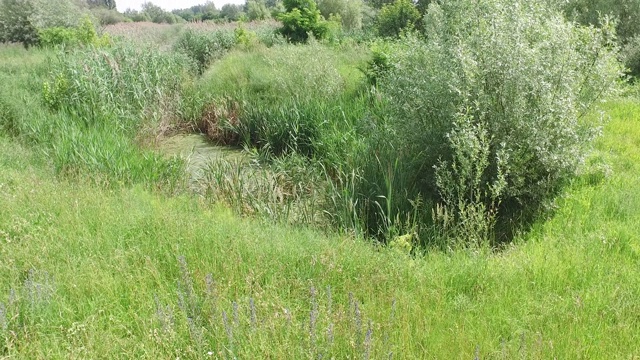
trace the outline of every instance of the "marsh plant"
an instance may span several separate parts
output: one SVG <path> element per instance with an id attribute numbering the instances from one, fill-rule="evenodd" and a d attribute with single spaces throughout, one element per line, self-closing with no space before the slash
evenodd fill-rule
<path id="1" fill-rule="evenodd" d="M 352 292 L 337 299 L 330 285 L 320 289 L 311 283 L 305 297 L 296 308 L 289 308 L 286 304 L 274 303 L 261 299 L 259 294 L 245 296 L 237 300 L 221 298 L 219 294 L 219 284 L 211 273 L 206 274 L 203 279 L 194 276 L 187 266 L 186 259 L 181 255 L 178 259 L 179 277 L 177 284 L 177 299 L 166 299 L 164 304 L 158 298 L 154 299 L 157 311 L 155 321 L 157 328 L 154 332 L 157 342 L 161 344 L 170 339 L 181 346 L 182 352 L 174 355 L 191 357 L 214 356 L 218 358 L 231 359 L 260 356 L 265 357 L 282 355 L 284 351 L 289 356 L 300 358 L 389 358 L 393 356 L 394 345 L 389 341 L 397 327 L 393 322 L 394 300 L 391 305 L 392 312 L 390 316 L 377 322 L 367 317 L 363 305 Z M 282 349 L 273 344 L 297 344 L 293 348 Z"/>
<path id="2" fill-rule="evenodd" d="M 9 354 L 25 340 L 33 329 L 48 318 L 51 314 L 51 305 L 54 299 L 56 288 L 50 275 L 45 271 L 38 271 L 34 269 L 30 269 L 21 285 L 10 289 L 6 301 L 0 301 L 0 355 L 4 355 Z"/>

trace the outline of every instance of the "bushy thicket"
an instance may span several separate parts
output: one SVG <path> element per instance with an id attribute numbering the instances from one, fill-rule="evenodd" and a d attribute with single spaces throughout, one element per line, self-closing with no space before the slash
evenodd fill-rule
<path id="1" fill-rule="evenodd" d="M 0 0 L 0 42 L 16 42 L 21 43 L 27 47 L 38 44 L 43 31 L 48 32 L 45 41 L 48 45 L 60 39 L 69 39 L 75 36 L 74 34 L 81 30 L 85 24 L 84 20 L 89 14 L 86 8 L 86 3 L 82 4 L 71 0 L 50 1 L 44 0 Z"/>
<path id="2" fill-rule="evenodd" d="M 424 218 L 432 211 L 439 237 L 479 241 L 508 235 L 507 229 L 520 219 L 529 218 L 551 199 L 573 174 L 586 153 L 586 147 L 595 134 L 594 124 L 586 124 L 581 118 L 594 103 L 607 93 L 619 75 L 611 29 L 577 27 L 542 4 L 527 1 L 487 0 L 459 0 L 430 5 L 425 21 L 425 39 L 409 36 L 396 43 L 388 54 L 390 67 L 378 82 L 379 93 L 385 103 L 380 128 L 383 132 L 373 145 L 374 152 L 364 161 L 365 174 L 384 174 L 362 179 L 360 193 L 370 198 L 364 214 L 383 213 L 376 216 L 364 216 L 370 229 L 379 227 L 381 219 L 408 218 L 420 200 L 426 202 Z M 373 198 L 392 191 L 397 195 L 382 200 Z"/>
<path id="3" fill-rule="evenodd" d="M 421 17 L 420 13 L 413 3 L 409 0 L 396 0 L 395 2 L 383 6 L 379 14 L 378 14 L 376 27 L 379 35 L 385 37 L 395 37 L 399 35 L 404 31 L 410 31 L 417 28 Z"/>
<path id="4" fill-rule="evenodd" d="M 38 43 L 38 37 L 37 30 L 29 18 L 34 11 L 31 2 L 22 0 L 2 0 L 0 3 L 0 42 L 10 42 L 21 43 L 26 47 L 34 45 Z"/>
<path id="5" fill-rule="evenodd" d="M 333 16 L 339 18 L 339 19 L 344 30 L 351 31 L 362 29 L 363 11 L 364 4 L 362 0 L 320 0 L 318 3 L 318 8 L 325 19 L 329 19 Z"/>
<path id="6" fill-rule="evenodd" d="M 283 25 L 280 31 L 283 36 L 296 43 L 306 42 L 310 33 L 317 39 L 321 39 L 325 37 L 329 30 L 328 25 L 317 6 L 315 0 L 285 0 L 283 3 L 287 12 L 280 14 L 279 19 Z"/>
<path id="7" fill-rule="evenodd" d="M 101 36 L 98 36 L 93 23 L 89 17 L 86 15 L 78 25 L 73 27 L 50 27 L 38 30 L 39 42 L 41 46 L 49 47 L 61 45 L 71 46 L 78 45 L 94 45 L 99 47 L 108 45 L 111 41 L 109 36 L 105 34 Z"/>
<path id="8" fill-rule="evenodd" d="M 640 76 L 640 62 L 636 59 L 640 58 L 640 48 L 637 40 L 640 35 L 640 5 L 640 1 L 636 0 L 571 0 L 567 1 L 553 1 L 552 3 L 561 9 L 569 19 L 585 25 L 590 25 L 598 27 L 608 22 L 603 17 L 608 17 L 610 21 L 614 21 L 616 32 L 618 45 L 623 49 L 621 59 L 628 69 L 629 74 L 635 77 Z"/>

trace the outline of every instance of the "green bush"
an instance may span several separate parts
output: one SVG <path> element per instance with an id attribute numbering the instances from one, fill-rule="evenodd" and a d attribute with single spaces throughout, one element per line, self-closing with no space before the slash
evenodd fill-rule
<path id="1" fill-rule="evenodd" d="M 28 1 L 16 0 L 0 0 L 0 42 L 10 42 L 21 43 L 26 47 L 35 45 L 39 42 L 37 28 L 33 24 L 30 18 L 34 11 L 32 3 Z"/>
<path id="2" fill-rule="evenodd" d="M 621 60 L 625 65 L 627 69 L 628 74 L 637 79 L 640 75 L 640 35 L 637 36 L 628 40 L 628 41 L 621 51 Z"/>
<path id="3" fill-rule="evenodd" d="M 268 9 L 264 1 L 265 0 L 249 0 L 246 5 L 247 9 L 247 16 L 250 21 L 259 20 L 265 20 L 271 18 L 271 14 Z"/>
<path id="4" fill-rule="evenodd" d="M 279 19 L 283 25 L 280 30 L 281 34 L 294 43 L 306 42 L 310 33 L 317 39 L 321 39 L 325 37 L 328 31 L 328 26 L 317 7 L 317 5 L 314 0 L 285 0 L 284 5 L 287 11 L 280 15 Z"/>
<path id="5" fill-rule="evenodd" d="M 418 27 L 421 16 L 420 13 L 413 3 L 409 0 L 396 0 L 394 3 L 385 5 L 382 8 L 377 19 L 377 30 L 379 35 L 385 37 L 398 37 L 403 31 L 412 30 Z"/>
<path id="6" fill-rule="evenodd" d="M 42 29 L 38 31 L 40 43 L 41 46 L 50 47 L 61 45 L 65 45 L 70 46 L 79 44 L 84 45 L 89 45 L 104 46 L 108 45 L 111 41 L 108 35 L 103 35 L 102 37 L 98 37 L 91 19 L 86 15 L 77 27 L 53 27 Z"/>
<path id="7" fill-rule="evenodd" d="M 318 2 L 318 8 L 325 19 L 329 19 L 331 15 L 338 16 L 343 28 L 348 31 L 359 30 L 362 26 L 363 15 L 362 11 L 364 4 L 362 0 L 322 0 Z"/>
<path id="8" fill-rule="evenodd" d="M 580 27 L 568 22 L 542 4 L 521 0 L 458 0 L 430 6 L 425 21 L 426 39 L 407 36 L 394 45 L 388 71 L 379 80 L 380 95 L 387 104 L 382 115 L 387 146 L 376 144 L 376 151 L 386 148 L 394 155 L 379 154 L 380 169 L 390 168 L 404 177 L 392 185 L 405 189 L 407 195 L 388 200 L 394 203 L 380 207 L 385 211 L 383 218 L 395 218 L 394 212 L 409 214 L 414 207 L 409 200 L 420 196 L 428 204 L 434 203 L 433 214 L 441 236 L 470 242 L 507 237 L 510 231 L 502 227 L 521 219 L 528 219 L 550 201 L 566 181 L 572 177 L 597 129 L 581 119 L 594 103 L 607 93 L 620 74 L 609 30 Z M 385 182 L 377 187 L 385 189 Z"/>
<path id="9" fill-rule="evenodd" d="M 638 63 L 638 39 L 640 36 L 640 23 L 637 18 L 640 18 L 640 1 L 636 0 L 570 0 L 565 2 L 560 2 L 558 5 L 568 18 L 581 24 L 599 27 L 611 20 L 615 23 L 617 42 L 619 46 L 623 49 L 621 59 L 630 71 L 629 74 L 635 77 L 640 76 L 640 70 Z"/>

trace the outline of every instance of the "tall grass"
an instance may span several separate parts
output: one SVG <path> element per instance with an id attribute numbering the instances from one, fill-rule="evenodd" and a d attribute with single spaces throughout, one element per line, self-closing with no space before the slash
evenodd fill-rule
<path id="1" fill-rule="evenodd" d="M 181 160 L 167 160 L 151 151 L 142 149 L 139 144 L 145 142 L 139 137 L 148 128 L 159 128 L 172 121 L 170 104 L 177 99 L 183 79 L 180 67 L 186 70 L 187 62 L 179 62 L 180 57 L 139 50 L 123 45 L 110 48 L 89 48 L 63 51 L 39 50 L 21 51 L 11 47 L 2 47 L 3 70 L 0 74 L 4 83 L 0 108 L 0 126 L 13 135 L 38 146 L 47 154 L 59 173 L 69 174 L 90 173 L 97 182 L 106 184 L 143 183 L 151 187 L 168 185 L 168 189 L 175 189 L 183 177 L 183 166 Z"/>
<path id="2" fill-rule="evenodd" d="M 447 252 L 431 251 L 415 256 L 348 237 L 326 237 L 307 229 L 295 229 L 255 219 L 240 219 L 223 207 L 211 206 L 191 196 L 166 197 L 138 187 L 107 189 L 58 177 L 41 152 L 0 135 L 0 267 L 0 353 L 5 357 L 30 358 L 200 358 L 204 357 L 297 358 L 323 357 L 350 358 L 408 358 L 632 358 L 637 355 L 639 296 L 637 257 L 640 249 L 637 238 L 640 197 L 637 173 L 640 157 L 636 144 L 640 131 L 637 101 L 623 100 L 605 107 L 610 118 L 591 164 L 609 163 L 609 171 L 589 172 L 577 179 L 558 202 L 556 214 L 500 252 L 471 249 Z"/>

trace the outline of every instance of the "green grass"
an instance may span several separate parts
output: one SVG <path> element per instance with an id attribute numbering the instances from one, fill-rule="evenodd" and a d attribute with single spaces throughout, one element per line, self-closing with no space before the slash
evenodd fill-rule
<path id="1" fill-rule="evenodd" d="M 139 145 L 141 133 L 174 110 L 170 106 L 157 108 L 153 94 L 128 113 L 126 127 L 108 115 L 126 108 L 126 96 L 107 101 L 94 96 L 96 107 L 105 111 L 105 117 L 81 119 L 73 111 L 48 109 L 42 96 L 42 81 L 51 80 L 49 64 L 54 52 L 0 46 L 0 328 L 0 358 L 41 359 L 62 358 L 202 358 L 210 355 L 214 358 L 350 358 L 450 358 L 640 358 L 640 290 L 638 262 L 640 258 L 640 104 L 637 99 L 616 100 L 603 108 L 610 119 L 586 169 L 557 200 L 557 210 L 499 252 L 480 248 L 445 252 L 433 250 L 414 256 L 358 238 L 329 234 L 254 218 L 242 218 L 222 205 L 183 191 L 154 191 L 179 187 L 180 162 L 168 161 Z M 252 207 L 260 208 L 263 194 L 299 186 L 309 171 L 303 158 L 282 158 L 265 171 L 264 179 L 286 177 L 265 185 Z M 335 138 L 324 137 L 325 154 L 341 154 L 338 150 L 358 143 L 355 133 L 341 133 L 357 125 L 348 121 L 362 117 L 358 110 L 344 108 L 343 123 L 321 122 L 318 128 Z M 233 53 L 199 80 L 212 86 L 221 69 L 239 67 L 245 75 L 249 64 L 266 61 L 254 54 Z M 343 82 L 338 93 L 356 91 L 357 78 L 346 56 L 334 61 Z M 315 118 L 338 111 L 329 102 L 296 113 Z M 293 54 L 310 50 L 275 46 L 262 53 L 276 58 L 279 50 Z M 96 94 L 103 92 L 97 83 L 79 84 Z M 99 59 L 88 54 L 95 62 L 92 70 L 100 75 Z M 163 91 L 163 81 L 154 81 L 158 93 Z M 179 96 L 176 101 L 200 101 Z M 70 58 L 71 70 L 79 58 Z"/>
<path id="2" fill-rule="evenodd" d="M 640 290 L 638 262 L 640 255 L 640 186 L 637 175 L 640 164 L 640 104 L 627 99 L 607 106 L 611 119 L 594 155 L 610 166 L 609 176 L 599 176 L 597 172 L 579 178 L 558 202 L 556 214 L 501 252 L 474 251 L 434 252 L 414 258 L 352 238 L 330 236 L 237 217 L 224 208 L 208 205 L 190 196 L 168 197 L 136 187 L 107 190 L 82 181 L 68 181 L 56 177 L 46 157 L 3 136 L 0 140 L 0 299 L 7 315 L 0 322 L 0 355 L 12 358 L 199 358 L 211 351 L 214 357 L 231 357 L 231 351 L 240 358 L 309 358 L 319 351 L 341 358 L 386 358 L 391 351 L 394 358 L 528 358 L 638 358 L 640 331 Z M 318 309 L 313 343 L 309 330 L 314 301 Z M 210 273 L 215 281 L 215 291 L 207 292 L 206 277 Z M 326 330 L 333 324 L 334 341 L 330 346 Z M 254 301 L 256 321 L 252 326 L 250 300 Z M 222 312 L 233 332 L 230 343 Z M 238 324 L 234 323 L 234 301 L 238 309 Z M 193 316 L 195 327 L 190 327 L 186 314 Z M 179 257 L 184 256 L 187 270 L 181 268 Z M 186 298 L 181 310 L 178 292 Z M 330 313 L 327 286 L 332 294 Z M 369 321 L 373 332 L 367 341 Z M 356 301 L 361 315 L 354 315 Z M 312 286 L 318 295 L 311 297 Z M 174 321 L 166 321 L 172 312 Z"/>

